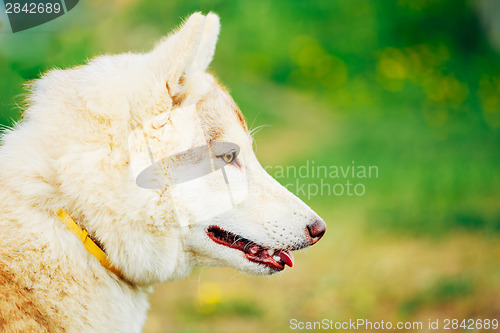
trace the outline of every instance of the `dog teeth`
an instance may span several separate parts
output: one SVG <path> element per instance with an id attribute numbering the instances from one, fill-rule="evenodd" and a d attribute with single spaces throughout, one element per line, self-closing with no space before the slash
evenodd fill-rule
<path id="1" fill-rule="evenodd" d="M 267 251 L 270 257 L 274 257 L 273 256 L 276 250 L 272 249 L 268 249 Z"/>
<path id="2" fill-rule="evenodd" d="M 272 257 L 275 261 L 279 261 L 277 262 L 281 261 L 281 257 L 279 256 L 274 256 Z"/>

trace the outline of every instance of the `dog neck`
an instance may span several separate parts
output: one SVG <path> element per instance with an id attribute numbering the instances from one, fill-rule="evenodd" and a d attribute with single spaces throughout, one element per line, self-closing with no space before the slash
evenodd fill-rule
<path id="1" fill-rule="evenodd" d="M 98 243 L 92 239 L 86 230 L 78 225 L 64 208 L 61 208 L 57 213 L 60 220 L 65 224 L 67 228 L 75 234 L 82 242 L 86 250 L 92 255 L 99 260 L 102 266 L 111 272 L 119 278 L 127 282 L 124 278 L 120 271 L 111 264 L 109 260 L 107 255 L 100 245 L 96 244 Z"/>

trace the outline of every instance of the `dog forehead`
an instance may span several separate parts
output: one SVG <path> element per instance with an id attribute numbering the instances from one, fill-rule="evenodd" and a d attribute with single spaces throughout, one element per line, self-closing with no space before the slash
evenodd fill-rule
<path id="1" fill-rule="evenodd" d="M 232 132 L 243 132 L 247 136 L 249 135 L 247 125 L 241 111 L 229 94 L 224 88 L 217 84 L 213 89 L 200 98 L 196 105 L 196 109 L 200 118 L 200 122 L 208 142 L 216 141 L 220 141 L 222 137 L 226 136 Z"/>

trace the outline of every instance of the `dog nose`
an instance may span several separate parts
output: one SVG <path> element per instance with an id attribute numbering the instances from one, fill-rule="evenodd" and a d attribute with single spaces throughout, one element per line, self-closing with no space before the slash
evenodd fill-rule
<path id="1" fill-rule="evenodd" d="M 308 225 L 307 228 L 310 236 L 312 240 L 312 244 L 314 244 L 320 240 L 324 234 L 326 230 L 326 224 L 323 220 L 319 219 L 314 222 L 313 223 Z"/>

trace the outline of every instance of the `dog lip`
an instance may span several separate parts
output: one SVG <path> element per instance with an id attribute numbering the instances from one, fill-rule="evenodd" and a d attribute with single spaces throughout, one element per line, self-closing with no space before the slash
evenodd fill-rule
<path id="1" fill-rule="evenodd" d="M 267 248 L 257 244 L 256 243 L 245 238 L 234 234 L 223 229 L 217 226 L 210 226 L 207 230 L 207 235 L 216 243 L 224 246 L 242 251 L 248 260 L 257 263 L 262 264 L 278 271 L 283 270 L 286 265 L 293 267 L 294 263 L 294 259 L 291 251 L 278 249 L 271 256 Z"/>

